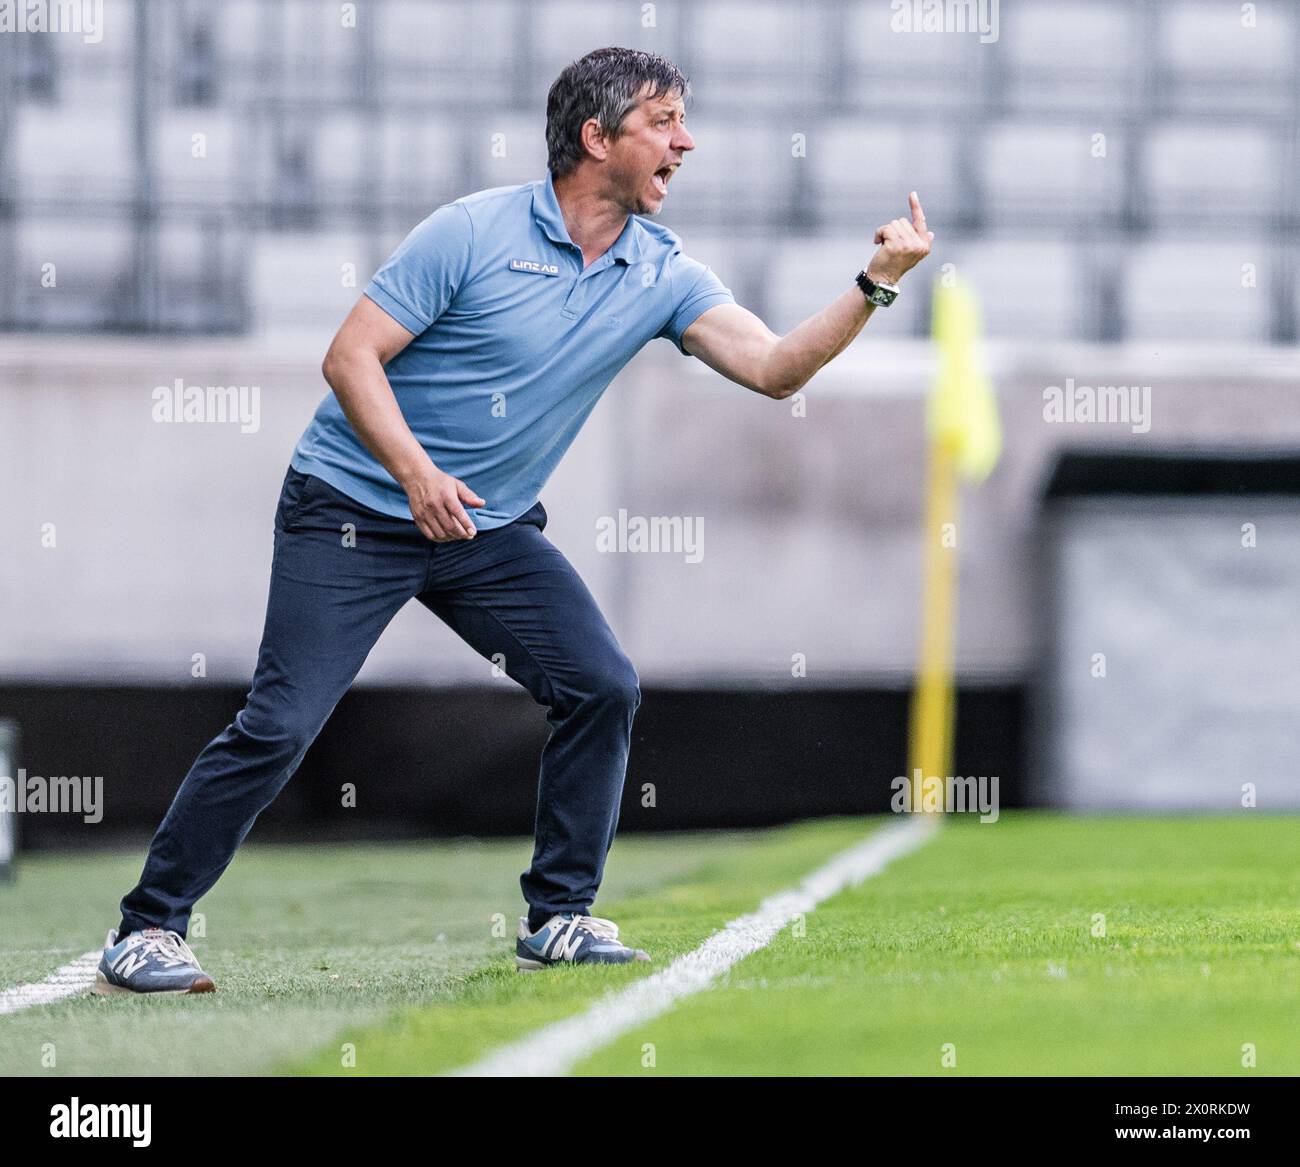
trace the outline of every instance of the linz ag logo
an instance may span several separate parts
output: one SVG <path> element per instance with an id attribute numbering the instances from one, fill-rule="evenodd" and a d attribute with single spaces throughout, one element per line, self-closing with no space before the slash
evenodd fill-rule
<path id="1" fill-rule="evenodd" d="M 540 274 L 550 276 L 558 276 L 559 272 L 558 265 L 538 262 L 533 260 L 521 259 L 510 259 L 509 264 L 510 270 L 534 274 Z"/>

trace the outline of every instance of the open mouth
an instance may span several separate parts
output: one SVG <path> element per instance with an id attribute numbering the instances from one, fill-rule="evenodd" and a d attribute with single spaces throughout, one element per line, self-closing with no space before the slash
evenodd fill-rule
<path id="1" fill-rule="evenodd" d="M 676 165 L 670 165 L 661 168 L 655 172 L 652 178 L 652 182 L 661 197 L 666 194 L 669 182 L 677 167 Z"/>

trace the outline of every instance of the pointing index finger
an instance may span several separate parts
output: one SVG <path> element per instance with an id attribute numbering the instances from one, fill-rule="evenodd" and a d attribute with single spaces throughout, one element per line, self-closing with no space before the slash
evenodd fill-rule
<path id="1" fill-rule="evenodd" d="M 928 231 L 925 216 L 917 192 L 913 190 L 908 197 L 911 210 L 913 226 L 922 236 Z"/>

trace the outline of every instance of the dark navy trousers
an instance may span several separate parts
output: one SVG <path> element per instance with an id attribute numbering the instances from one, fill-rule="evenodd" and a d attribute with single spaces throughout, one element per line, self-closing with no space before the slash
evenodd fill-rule
<path id="1" fill-rule="evenodd" d="M 520 884 L 534 919 L 562 911 L 588 911 L 595 898 L 616 828 L 634 715 L 641 699 L 637 674 L 576 571 L 543 534 L 547 514 L 540 503 L 512 522 L 462 541 L 434 543 L 411 521 L 384 515 L 356 502 L 319 478 L 288 470 L 275 517 L 274 552 L 265 626 L 251 691 L 235 720 L 198 755 L 153 839 L 140 882 L 122 901 L 122 932 L 156 926 L 186 934 L 192 907 L 218 880 L 258 816 L 287 783 L 391 618 L 415 597 L 486 658 L 498 658 L 505 672 L 548 709 L 550 735 L 541 757 L 533 859 Z"/>

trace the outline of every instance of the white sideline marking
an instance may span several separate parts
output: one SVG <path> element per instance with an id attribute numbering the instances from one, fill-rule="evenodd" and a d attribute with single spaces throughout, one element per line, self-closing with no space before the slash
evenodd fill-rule
<path id="1" fill-rule="evenodd" d="M 581 1013 L 545 1027 L 454 1073 L 460 1076 L 551 1076 L 567 1074 L 576 1064 L 627 1031 L 670 1010 L 678 1000 L 704 990 L 719 975 L 745 957 L 765 947 L 798 914 L 811 911 L 825 899 L 880 872 L 890 861 L 922 845 L 938 828 L 938 815 L 921 815 L 881 829 L 807 876 L 797 888 L 788 889 L 766 898 L 755 912 L 732 920 L 693 951 L 676 959 L 665 969 L 611 994 Z"/>
<path id="2" fill-rule="evenodd" d="M 102 956 L 102 950 L 96 950 L 85 954 L 59 968 L 42 982 L 22 985 L 0 991 L 0 1015 L 15 1013 L 27 1008 L 52 1003 L 63 998 L 75 995 L 88 989 L 94 981 L 95 970 Z"/>

